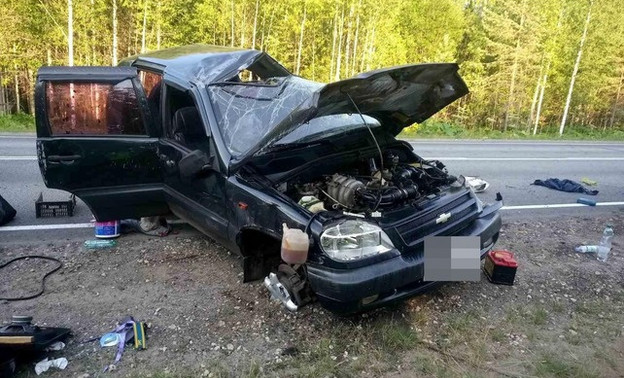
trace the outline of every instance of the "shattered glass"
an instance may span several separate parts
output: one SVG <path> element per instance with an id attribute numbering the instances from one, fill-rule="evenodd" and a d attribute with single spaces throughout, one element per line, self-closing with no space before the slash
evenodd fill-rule
<path id="1" fill-rule="evenodd" d="M 367 126 L 372 128 L 381 126 L 379 121 L 372 117 L 365 115 L 343 113 L 343 114 L 330 115 L 314 118 L 300 126 L 286 135 L 275 144 L 304 143 L 341 134 L 357 129 L 365 128 Z M 363 116 L 366 125 L 362 120 Z"/>
<path id="2" fill-rule="evenodd" d="M 322 84 L 310 81 L 294 76 L 282 78 L 272 78 L 261 82 L 253 83 L 223 82 L 208 86 L 208 90 L 214 105 L 222 135 L 229 152 L 237 156 L 245 153 L 277 125 L 286 120 L 296 108 L 311 98 L 315 91 L 322 87 Z"/>

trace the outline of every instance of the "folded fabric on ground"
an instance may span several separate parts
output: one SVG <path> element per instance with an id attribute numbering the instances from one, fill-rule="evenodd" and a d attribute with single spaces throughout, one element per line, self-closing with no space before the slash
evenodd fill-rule
<path id="1" fill-rule="evenodd" d="M 5 199 L 0 196 L 0 226 L 5 224 L 12 220 L 15 216 L 16 215 L 16 211 Z"/>
<path id="2" fill-rule="evenodd" d="M 549 188 L 561 191 L 568 192 L 582 193 L 590 195 L 596 195 L 600 192 L 597 190 L 592 190 L 588 189 L 581 184 L 577 182 L 567 179 L 550 178 L 546 180 L 535 180 L 533 185 L 543 186 Z"/>

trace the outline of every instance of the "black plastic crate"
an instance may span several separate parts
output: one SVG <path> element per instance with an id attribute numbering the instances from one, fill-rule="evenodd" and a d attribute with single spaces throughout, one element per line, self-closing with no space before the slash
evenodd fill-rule
<path id="1" fill-rule="evenodd" d="M 76 203 L 75 195 L 70 195 L 70 199 L 67 201 L 43 201 L 43 195 L 41 192 L 36 202 L 36 218 L 45 217 L 54 217 L 69 216 L 73 216 L 74 210 Z"/>

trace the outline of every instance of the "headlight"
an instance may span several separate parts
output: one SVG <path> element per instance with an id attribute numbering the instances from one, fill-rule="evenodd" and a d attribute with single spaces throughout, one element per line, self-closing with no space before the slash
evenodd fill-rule
<path id="1" fill-rule="evenodd" d="M 339 261 L 351 261 L 373 256 L 391 251 L 394 247 L 391 241 L 382 229 L 376 225 L 360 220 L 347 220 L 347 221 L 325 229 L 321 235 L 320 240 L 321 247 L 328 256 L 333 259 Z"/>

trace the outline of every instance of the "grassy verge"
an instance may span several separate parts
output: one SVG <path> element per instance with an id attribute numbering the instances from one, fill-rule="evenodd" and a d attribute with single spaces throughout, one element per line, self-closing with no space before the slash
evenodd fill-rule
<path id="1" fill-rule="evenodd" d="M 17 114 L 0 115 L 0 132 L 7 132 L 11 133 L 20 132 L 35 132 L 35 124 L 34 117 L 30 115 L 22 113 Z"/>
<path id="2" fill-rule="evenodd" d="M 532 135 L 532 131 L 522 130 L 514 128 L 510 128 L 507 132 L 485 128 L 478 128 L 470 129 L 454 124 L 436 121 L 428 121 L 418 125 L 412 126 L 405 129 L 399 136 L 402 138 L 437 138 L 460 139 L 501 139 L 556 140 L 560 139 L 569 140 L 607 140 L 624 141 L 624 130 L 617 129 L 604 131 L 601 129 L 595 129 L 578 125 L 571 125 L 566 128 L 563 136 L 559 136 L 558 127 L 554 126 L 543 127 L 537 135 Z"/>

